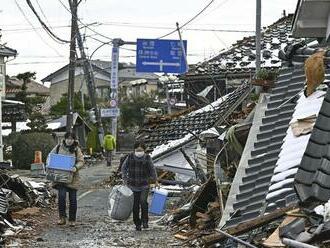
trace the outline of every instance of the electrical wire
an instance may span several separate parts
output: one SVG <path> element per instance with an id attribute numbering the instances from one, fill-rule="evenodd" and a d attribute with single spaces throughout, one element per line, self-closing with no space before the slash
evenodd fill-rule
<path id="1" fill-rule="evenodd" d="M 194 16 L 191 18 L 180 27 L 175 29 L 172 31 L 164 35 L 159 37 L 158 39 L 161 39 L 166 37 L 174 33 L 186 26 L 190 23 L 205 11 L 215 0 L 211 0 L 205 7 Z"/>
<path id="2" fill-rule="evenodd" d="M 44 39 L 42 36 L 37 30 L 28 18 L 27 16 L 17 1 L 18 0 L 15 0 L 15 3 L 17 7 L 25 19 L 33 29 L 35 32 L 37 34 L 44 44 L 45 44 L 50 48 L 58 55 L 63 57 L 63 55 L 61 54 L 46 41 Z"/>
<path id="3" fill-rule="evenodd" d="M 11 63 L 7 63 L 8 66 L 17 65 L 21 65 L 26 64 L 24 65 L 40 64 L 46 64 L 61 63 L 65 63 L 68 61 L 53 61 L 45 62 L 37 61 L 33 61 L 31 62 L 21 62 Z"/>
<path id="4" fill-rule="evenodd" d="M 39 0 L 35 0 L 42 15 L 46 21 L 49 26 L 50 26 L 50 23 L 41 6 L 39 3 Z"/>
<path id="5" fill-rule="evenodd" d="M 36 27 L 34 28 L 24 28 L 8 29 L 3 29 L 0 31 L 5 32 L 19 32 L 21 33 L 23 31 L 29 31 L 40 30 L 44 28 L 42 27 Z M 60 25 L 58 26 L 53 26 L 52 29 L 63 28 L 68 28 L 72 26 L 68 25 Z"/>
<path id="6" fill-rule="evenodd" d="M 37 18 L 40 23 L 45 30 L 54 40 L 59 42 L 61 44 L 70 43 L 70 41 L 65 40 L 59 37 L 55 34 L 52 31 L 42 20 L 32 4 L 30 0 L 26 0 L 27 3 L 30 8 L 34 14 Z"/>
<path id="7" fill-rule="evenodd" d="M 77 18 L 77 22 L 78 21 L 85 27 L 94 33 L 97 34 L 102 37 L 108 39 L 112 41 L 113 39 L 105 35 L 100 33 L 101 32 L 95 31 L 95 30 L 91 28 L 80 20 L 80 19 L 76 17 Z M 58 0 L 63 7 L 72 15 L 72 13 L 70 9 L 61 1 L 63 0 Z"/>
<path id="8" fill-rule="evenodd" d="M 183 29 L 186 31 L 211 32 L 220 32 L 239 33 L 253 33 L 256 31 L 250 30 L 245 30 L 225 29 L 217 29 L 197 28 L 187 28 Z M 152 29 L 156 30 L 163 29 L 172 29 L 171 27 L 159 26 L 147 26 L 137 25 L 117 24 L 97 23 L 101 26 L 103 25 L 106 26 L 115 26 L 131 28 L 135 28 Z M 7 32 L 16 32 L 27 31 L 34 30 L 30 28 L 13 28 L 11 29 L 2 29 L 2 31 Z M 59 25 L 57 26 L 52 26 L 52 29 L 61 28 L 69 28 L 72 26 L 68 25 Z M 80 28 L 88 28 L 84 26 L 83 26 Z M 43 29 L 42 27 L 40 28 L 35 28 L 38 29 Z"/>
<path id="9" fill-rule="evenodd" d="M 256 31 L 252 30 L 244 30 L 226 29 L 218 29 L 196 28 L 184 28 L 185 31 L 193 31 L 212 32 L 222 32 L 241 33 L 253 33 Z M 102 22 L 98 25 L 113 26 L 128 27 L 128 28 L 132 27 L 133 28 L 155 29 L 172 29 L 171 27 L 159 26 L 153 26 L 141 25 L 129 24 L 111 23 L 102 23 Z"/>

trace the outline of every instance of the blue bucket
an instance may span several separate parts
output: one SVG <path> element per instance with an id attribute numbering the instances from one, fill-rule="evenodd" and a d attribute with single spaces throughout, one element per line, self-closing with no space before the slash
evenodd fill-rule
<path id="1" fill-rule="evenodd" d="M 163 215 L 165 210 L 166 202 L 168 194 L 168 191 L 164 189 L 155 189 L 153 195 L 149 212 L 156 215 Z"/>

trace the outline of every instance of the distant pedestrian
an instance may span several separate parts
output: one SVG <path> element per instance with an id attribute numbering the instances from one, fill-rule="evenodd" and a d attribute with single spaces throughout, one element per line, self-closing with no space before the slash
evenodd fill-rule
<path id="1" fill-rule="evenodd" d="M 133 214 L 133 220 L 137 231 L 141 231 L 141 224 L 144 228 L 148 228 L 148 201 L 147 201 L 151 179 L 155 183 L 158 188 L 157 176 L 155 168 L 152 161 L 151 157 L 145 153 L 147 147 L 141 142 L 136 142 L 134 146 L 134 152 L 128 155 L 122 166 L 121 172 L 124 183 L 132 190 L 134 195 Z M 141 219 L 140 216 L 140 207 L 141 209 Z"/>
<path id="2" fill-rule="evenodd" d="M 71 183 L 54 183 L 54 188 L 58 190 L 58 204 L 59 218 L 58 225 L 65 225 L 67 216 L 66 213 L 66 198 L 67 192 L 69 195 L 69 226 L 75 226 L 77 209 L 77 191 L 79 187 L 80 181 L 79 170 L 83 167 L 84 163 L 83 153 L 82 152 L 78 145 L 75 133 L 69 132 L 65 133 L 64 139 L 61 143 L 54 147 L 51 153 L 75 156 L 76 160 L 73 169 L 73 179 Z"/>
<path id="3" fill-rule="evenodd" d="M 111 166 L 112 162 L 113 151 L 116 149 L 116 141 L 114 136 L 109 133 L 106 135 L 105 136 L 103 142 L 103 146 L 105 153 L 107 164 L 107 166 Z"/>

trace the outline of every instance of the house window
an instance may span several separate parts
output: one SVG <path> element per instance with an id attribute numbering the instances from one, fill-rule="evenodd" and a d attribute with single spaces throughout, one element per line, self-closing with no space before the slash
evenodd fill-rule
<path id="1" fill-rule="evenodd" d="M 0 64 L 0 74 L 5 75 L 5 68 L 4 64 Z"/>

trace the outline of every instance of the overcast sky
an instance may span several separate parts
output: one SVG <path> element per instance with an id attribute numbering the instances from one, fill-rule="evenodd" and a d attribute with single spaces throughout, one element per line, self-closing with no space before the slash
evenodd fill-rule
<path id="1" fill-rule="evenodd" d="M 109 38 L 121 38 L 126 41 L 134 41 L 138 38 L 158 38 L 175 28 L 175 23 L 183 24 L 205 7 L 210 0 L 82 0 L 79 10 L 80 25 L 87 24 L 94 24 L 89 26 L 92 30 L 85 28 L 80 29 L 86 36 L 86 45 L 89 56 L 101 43 L 94 38 L 108 43 Z M 16 59 L 8 63 L 7 74 L 12 75 L 27 71 L 35 71 L 39 80 L 68 63 L 69 51 L 69 44 L 59 44 L 52 40 L 43 29 L 24 0 L 1 0 L 0 15 L 2 34 L 1 42 L 18 51 L 18 55 Z M 234 30 L 243 32 L 204 31 L 188 30 L 184 29 L 182 33 L 183 39 L 188 40 L 188 63 L 195 63 L 209 58 L 245 36 L 253 35 L 255 27 L 255 0 L 215 0 L 210 7 L 185 28 L 190 29 Z M 68 7 L 68 0 L 31 0 L 41 17 L 61 39 L 70 39 L 70 14 L 64 7 L 61 2 Z M 297 0 L 264 0 L 262 4 L 262 26 L 270 25 L 281 17 L 284 9 L 288 13 L 294 13 Z M 93 59 L 110 60 L 111 52 L 111 47 L 106 44 L 93 55 Z M 120 61 L 135 62 L 135 52 L 126 50 L 120 50 Z M 165 38 L 172 39 L 178 39 L 177 32 Z M 131 45 L 124 47 L 134 49 Z"/>

